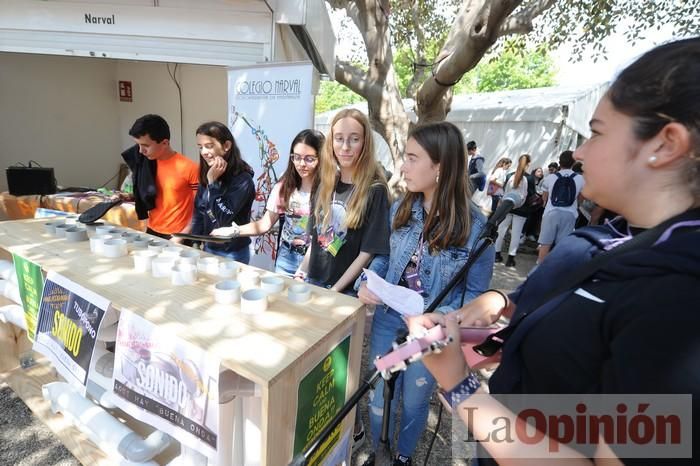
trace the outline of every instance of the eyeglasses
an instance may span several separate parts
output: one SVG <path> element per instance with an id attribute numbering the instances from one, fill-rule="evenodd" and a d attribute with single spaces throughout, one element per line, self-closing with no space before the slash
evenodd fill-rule
<path id="1" fill-rule="evenodd" d="M 334 137 L 333 142 L 337 145 L 341 147 L 345 146 L 346 144 L 349 146 L 355 146 L 360 145 L 364 142 L 362 138 L 357 136 L 351 136 L 353 137 L 346 138 L 338 137 Z"/>
<path id="2" fill-rule="evenodd" d="M 314 164 L 318 162 L 318 157 L 316 156 L 308 155 L 304 155 L 293 153 L 291 155 L 294 162 L 302 162 L 302 160 L 305 164 L 310 165 Z"/>

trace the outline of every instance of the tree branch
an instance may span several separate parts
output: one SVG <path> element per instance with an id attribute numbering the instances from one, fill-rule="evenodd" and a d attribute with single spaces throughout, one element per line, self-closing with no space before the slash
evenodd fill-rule
<path id="1" fill-rule="evenodd" d="M 411 6 L 411 12 L 412 26 L 415 37 L 416 46 L 409 42 L 408 47 L 413 50 L 414 67 L 410 82 L 408 84 L 406 91 L 407 96 L 414 96 L 417 90 L 419 85 L 425 78 L 427 71 L 423 66 L 426 60 L 424 48 L 426 44 L 426 39 L 421 22 L 420 7 L 420 3 L 416 0 Z"/>
<path id="2" fill-rule="evenodd" d="M 547 10 L 553 5 L 554 0 L 536 0 L 528 4 L 519 12 L 508 17 L 499 28 L 497 32 L 497 37 L 501 37 L 513 34 L 529 34 L 533 29 L 532 21 Z"/>
<path id="3" fill-rule="evenodd" d="M 371 92 L 376 86 L 367 79 L 367 76 L 365 71 L 346 61 L 336 60 L 335 73 L 335 80 L 341 84 L 346 86 L 357 94 L 367 99 Z"/>

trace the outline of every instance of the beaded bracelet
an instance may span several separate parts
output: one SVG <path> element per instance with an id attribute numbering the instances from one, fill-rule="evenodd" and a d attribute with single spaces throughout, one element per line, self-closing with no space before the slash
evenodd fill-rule
<path id="1" fill-rule="evenodd" d="M 493 292 L 497 293 L 503 298 L 505 303 L 503 307 L 503 308 L 507 308 L 508 307 L 510 302 L 508 296 L 504 293 L 501 291 L 497 289 L 489 289 L 484 292 L 484 293 Z"/>
<path id="2" fill-rule="evenodd" d="M 468 376 L 464 379 L 455 387 L 452 390 L 445 392 L 445 397 L 449 402 L 454 411 L 460 403 L 468 398 L 480 388 L 481 383 L 477 377 L 473 372 L 470 372 Z"/>

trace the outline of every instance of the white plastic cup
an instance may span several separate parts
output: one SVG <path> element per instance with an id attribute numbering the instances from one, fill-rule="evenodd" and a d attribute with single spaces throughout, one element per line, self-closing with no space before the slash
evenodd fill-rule
<path id="1" fill-rule="evenodd" d="M 65 234 L 66 230 L 73 227 L 73 225 L 69 225 L 64 223 L 65 224 L 59 224 L 55 226 L 55 236 L 60 237 L 65 237 Z"/>
<path id="2" fill-rule="evenodd" d="M 215 257 L 207 256 L 205 257 L 200 257 L 197 262 L 198 271 L 210 275 L 217 275 L 219 271 L 219 259 Z"/>
<path id="3" fill-rule="evenodd" d="M 117 238 L 113 238 L 104 240 L 102 246 L 102 254 L 104 257 L 115 258 L 125 256 L 127 253 L 127 244 L 125 240 Z"/>
<path id="4" fill-rule="evenodd" d="M 311 289 L 309 285 L 303 284 L 292 284 L 288 289 L 288 301 L 296 303 L 303 303 L 307 301 L 311 298 Z"/>
<path id="5" fill-rule="evenodd" d="M 87 228 L 89 233 L 93 234 L 97 234 L 97 228 L 101 226 L 104 226 L 104 223 L 99 221 L 93 223 L 85 224 L 86 228 Z"/>
<path id="6" fill-rule="evenodd" d="M 239 282 L 235 280 L 224 280 L 215 284 L 215 302 L 222 304 L 232 304 L 238 301 L 241 295 L 241 287 Z"/>
<path id="7" fill-rule="evenodd" d="M 84 241 L 88 240 L 87 229 L 73 225 L 69 228 L 65 229 L 65 236 L 67 241 L 72 242 L 77 242 Z"/>
<path id="8" fill-rule="evenodd" d="M 155 251 L 147 250 L 138 250 L 133 253 L 134 267 L 135 271 L 142 273 L 146 272 L 151 270 L 152 266 L 152 260 L 159 254 Z"/>
<path id="9" fill-rule="evenodd" d="M 102 235 L 111 234 L 110 231 L 114 229 L 114 226 L 109 224 L 104 224 L 96 227 L 96 232 L 98 235 Z"/>
<path id="10" fill-rule="evenodd" d="M 98 235 L 90 238 L 90 248 L 92 252 L 96 254 L 101 255 L 103 250 L 103 244 L 105 240 L 112 239 L 114 238 L 113 235 Z"/>
<path id="11" fill-rule="evenodd" d="M 194 249 L 188 248 L 181 251 L 178 257 L 179 261 L 185 263 L 196 265 L 197 261 L 202 253 Z"/>
<path id="12" fill-rule="evenodd" d="M 65 224 L 74 226 L 75 225 L 78 223 L 78 218 L 80 218 L 76 215 L 67 215 L 65 218 Z"/>
<path id="13" fill-rule="evenodd" d="M 173 265 L 171 272 L 171 283 L 176 286 L 194 284 L 197 278 L 197 270 L 195 264 L 179 261 Z"/>
<path id="14" fill-rule="evenodd" d="M 148 249 L 150 250 L 154 250 L 160 253 L 162 252 L 163 248 L 167 246 L 167 242 L 163 240 L 150 240 L 148 243 Z"/>
<path id="15" fill-rule="evenodd" d="M 139 235 L 136 235 L 136 237 L 134 237 L 133 241 L 130 246 L 134 249 L 143 249 L 143 250 L 147 249 L 149 241 L 147 237 Z"/>
<path id="16" fill-rule="evenodd" d="M 127 243 L 131 243 L 138 237 L 139 237 L 138 233 L 130 232 L 122 232 L 120 237 L 126 241 Z"/>
<path id="17" fill-rule="evenodd" d="M 246 269 L 238 271 L 237 278 L 241 285 L 244 290 L 253 288 L 257 288 L 260 284 L 260 277 L 259 273 L 253 270 Z"/>
<path id="18" fill-rule="evenodd" d="M 45 232 L 51 235 L 56 235 L 56 227 L 59 225 L 63 225 L 65 221 L 61 220 L 53 220 L 55 221 L 51 221 L 44 224 Z"/>
<path id="19" fill-rule="evenodd" d="M 174 257 L 162 256 L 162 254 L 153 258 L 151 262 L 152 268 L 152 276 L 158 278 L 168 277 L 170 276 L 176 259 Z"/>
<path id="20" fill-rule="evenodd" d="M 242 293 L 241 298 L 241 311 L 244 313 L 253 315 L 262 313 L 266 311 L 268 306 L 268 295 L 264 290 L 257 288 L 252 288 Z"/>
<path id="21" fill-rule="evenodd" d="M 284 280 L 278 276 L 270 275 L 262 277 L 261 282 L 261 288 L 268 293 L 278 293 L 284 290 Z"/>
<path id="22" fill-rule="evenodd" d="M 231 260 L 224 260 L 220 262 L 218 268 L 218 273 L 221 278 L 232 278 L 237 276 L 240 267 L 235 261 Z"/>
<path id="23" fill-rule="evenodd" d="M 175 246 L 166 246 L 162 248 L 161 254 L 164 256 L 173 257 L 174 259 L 178 259 L 180 255 L 180 254 L 183 250 L 183 248 Z"/>

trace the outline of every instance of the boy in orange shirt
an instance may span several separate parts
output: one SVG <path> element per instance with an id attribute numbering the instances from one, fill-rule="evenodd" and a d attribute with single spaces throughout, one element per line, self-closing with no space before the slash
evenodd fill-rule
<path id="1" fill-rule="evenodd" d="M 157 165 L 155 177 L 156 195 L 154 208 L 148 211 L 148 233 L 168 239 L 174 233 L 189 233 L 194 204 L 194 199 L 198 184 L 198 164 L 183 155 L 173 150 L 170 145 L 170 131 L 167 123 L 160 115 L 148 114 L 136 120 L 129 132 L 129 134 L 139 146 L 139 152 L 149 160 L 155 160 Z"/>

